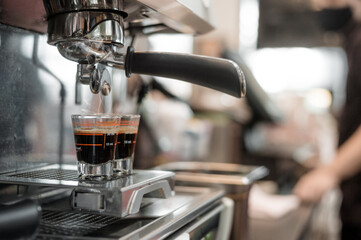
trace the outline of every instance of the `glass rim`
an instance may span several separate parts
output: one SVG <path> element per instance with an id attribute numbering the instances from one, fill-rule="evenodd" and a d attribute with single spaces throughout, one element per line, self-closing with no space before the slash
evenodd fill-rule
<path id="1" fill-rule="evenodd" d="M 116 115 L 112 114 L 75 114 L 70 116 L 72 117 L 70 118 L 75 119 L 120 119 L 120 117 Z"/>
<path id="2" fill-rule="evenodd" d="M 119 115 L 122 119 L 124 117 L 128 117 L 133 119 L 137 119 L 141 117 L 139 114 L 116 114 Z"/>
<path id="3" fill-rule="evenodd" d="M 105 118 L 117 118 L 128 117 L 136 119 L 142 117 L 138 114 L 115 114 L 111 113 L 111 114 L 106 113 L 108 114 L 75 114 L 71 115 L 71 118 L 74 119 L 88 119 Z"/>

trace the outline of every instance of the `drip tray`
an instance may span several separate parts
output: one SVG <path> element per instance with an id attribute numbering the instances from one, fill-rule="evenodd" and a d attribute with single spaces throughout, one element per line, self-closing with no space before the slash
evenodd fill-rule
<path id="1" fill-rule="evenodd" d="M 138 213 L 123 218 L 76 211 L 62 206 L 67 200 L 60 200 L 43 206 L 42 217 L 38 233 L 35 239 L 39 240 L 42 239 L 163 239 L 167 236 L 169 236 L 187 224 L 197 219 L 202 215 L 214 209 L 220 204 L 220 200 L 224 194 L 223 190 L 212 188 L 190 187 L 182 187 L 178 186 L 174 189 L 176 194 L 168 199 L 160 199 L 140 209 Z"/>
<path id="2" fill-rule="evenodd" d="M 56 164 L 43 167 L 35 168 L 17 172 L 12 172 L 0 175 L 0 183 L 43 186 L 59 188 L 72 189 L 71 197 L 71 209 L 89 212 L 120 217 L 124 217 L 130 214 L 134 214 L 138 212 L 141 206 L 144 197 L 153 198 L 168 198 L 174 195 L 174 176 L 173 172 L 152 170 L 135 170 L 133 174 L 129 176 L 107 181 L 92 181 L 78 180 L 77 169 L 75 165 L 61 165 Z"/>

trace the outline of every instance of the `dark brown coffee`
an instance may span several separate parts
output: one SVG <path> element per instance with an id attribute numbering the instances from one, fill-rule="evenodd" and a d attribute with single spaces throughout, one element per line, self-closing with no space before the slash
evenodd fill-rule
<path id="1" fill-rule="evenodd" d="M 137 133 L 119 133 L 117 143 L 115 155 L 115 159 L 121 159 L 130 157 L 133 155 L 135 148 Z"/>
<path id="2" fill-rule="evenodd" d="M 114 159 L 115 148 L 117 139 L 117 133 L 104 133 L 97 131 L 92 132 L 88 130 L 84 131 L 76 131 L 74 134 L 77 155 L 78 161 L 82 161 L 86 163 L 93 164 L 102 164 Z"/>

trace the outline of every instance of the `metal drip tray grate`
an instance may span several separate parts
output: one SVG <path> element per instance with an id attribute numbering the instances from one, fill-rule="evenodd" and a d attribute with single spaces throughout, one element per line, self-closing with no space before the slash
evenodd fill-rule
<path id="1" fill-rule="evenodd" d="M 60 180 L 73 181 L 77 181 L 78 179 L 78 175 L 76 170 L 58 169 L 48 169 L 44 170 L 36 170 L 27 172 L 19 173 L 8 175 L 8 177 L 20 178 L 37 179 L 43 179 Z"/>
<path id="2" fill-rule="evenodd" d="M 217 189 L 205 188 L 177 187 L 177 194 L 168 199 L 160 199 L 149 205 L 142 208 L 138 214 L 124 218 L 116 216 L 103 215 L 81 211 L 76 211 L 65 208 L 66 202 L 66 198 L 43 206 L 42 215 L 38 231 L 34 239 L 36 240 L 63 239 L 80 239 L 87 240 L 110 239 L 164 239 L 187 224 L 198 218 L 204 213 L 208 213 L 218 205 L 220 199 L 223 195 L 223 191 Z"/>
<path id="3" fill-rule="evenodd" d="M 79 185 L 78 174 L 76 165 L 64 165 L 52 164 L 48 165 L 34 168 L 24 169 L 20 171 L 16 171 L 2 174 L 0 174 L 0 183 L 18 184 L 33 185 L 49 186 L 58 187 L 75 187 Z"/>
<path id="4" fill-rule="evenodd" d="M 102 238 L 107 235 L 118 238 L 122 237 L 148 224 L 154 220 L 154 218 L 140 219 L 124 219 L 117 217 L 100 215 L 88 213 L 69 211 L 51 210 L 43 210 L 39 230 L 36 236 L 35 240 L 52 239 L 65 239 L 63 238 L 77 239 L 81 237 L 83 239 L 95 239 Z"/>
<path id="5" fill-rule="evenodd" d="M 39 235 L 51 235 L 80 236 L 88 235 L 100 230 L 105 227 L 114 224 L 118 223 L 122 220 L 120 218 L 108 216 L 104 216 L 93 214 L 74 212 L 68 212 L 49 210 L 43 210 L 43 213 L 39 233 Z"/>
<path id="6" fill-rule="evenodd" d="M 123 178 L 116 178 L 106 181 L 89 181 L 87 180 L 83 181 L 78 179 L 77 165 L 64 165 L 52 164 L 44 167 L 22 170 L 22 171 L 0 174 L 0 183 L 17 184 L 35 185 L 73 188 L 75 187 L 103 189 L 107 191 L 125 191 L 154 183 L 163 180 L 167 180 L 170 184 L 172 183 L 174 174 L 170 172 L 155 170 L 134 170 L 134 174 Z"/>

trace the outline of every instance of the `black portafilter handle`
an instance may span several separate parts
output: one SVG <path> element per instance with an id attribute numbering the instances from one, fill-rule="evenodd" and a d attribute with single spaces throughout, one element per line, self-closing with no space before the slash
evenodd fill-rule
<path id="1" fill-rule="evenodd" d="M 217 90 L 239 98 L 245 96 L 246 92 L 246 84 L 244 74 L 237 64 L 232 61 L 224 59 L 187 54 L 164 53 L 152 52 L 134 52 L 134 47 L 128 47 L 125 62 L 125 71 L 128 78 L 132 73 L 150 75 L 181 80 Z"/>
<path id="2" fill-rule="evenodd" d="M 14 204 L 8 205 L 0 205 L 0 239 L 26 239 L 32 237 L 35 233 L 40 224 L 41 214 L 41 208 L 39 204 L 35 201 L 28 199 Z"/>

